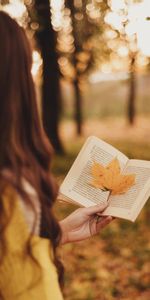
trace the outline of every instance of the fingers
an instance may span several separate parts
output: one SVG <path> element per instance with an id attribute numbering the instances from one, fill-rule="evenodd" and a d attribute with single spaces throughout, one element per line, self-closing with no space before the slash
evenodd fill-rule
<path id="1" fill-rule="evenodd" d="M 96 205 L 86 208 L 83 209 L 86 211 L 87 215 L 91 216 L 92 215 L 99 212 L 103 212 L 106 208 L 108 205 L 108 203 L 107 202 L 103 202 L 103 203 Z"/>
<path id="2" fill-rule="evenodd" d="M 97 223 L 97 227 L 96 225 L 97 229 L 96 227 L 98 233 L 98 231 L 99 231 L 111 222 L 114 218 L 110 216 L 106 216 L 108 217 L 104 217 L 98 222 Z"/>

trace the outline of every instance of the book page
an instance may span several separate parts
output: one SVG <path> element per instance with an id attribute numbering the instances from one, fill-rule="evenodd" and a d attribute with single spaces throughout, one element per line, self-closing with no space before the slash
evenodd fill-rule
<path id="1" fill-rule="evenodd" d="M 77 203 L 70 198 L 69 198 L 66 196 L 60 193 L 59 193 L 57 197 L 57 199 L 59 202 L 63 202 L 75 204 L 77 205 Z"/>
<path id="2" fill-rule="evenodd" d="M 89 206 L 101 203 L 107 200 L 110 192 L 105 192 L 101 190 L 94 187 L 90 184 L 92 180 L 91 169 L 92 163 L 97 162 L 103 164 L 104 166 L 108 164 L 113 158 L 117 157 L 120 163 L 122 170 L 124 169 L 128 159 L 125 155 L 113 147 L 95 137 L 90 137 L 84 145 L 71 168 L 60 188 L 60 193 L 69 198 L 73 201 L 83 206 Z"/>
<path id="3" fill-rule="evenodd" d="M 148 161 L 136 160 L 130 160 L 127 164 L 123 172 L 123 174 L 135 174 L 136 176 L 135 180 L 135 184 L 125 193 L 121 195 L 115 195 L 110 196 L 109 201 L 110 199 L 110 204 L 108 208 L 106 209 L 104 214 L 109 214 L 118 217 L 120 217 L 128 219 L 134 221 L 137 216 L 144 205 L 146 201 L 150 195 L 150 162 Z M 145 200 L 145 194 L 147 198 Z"/>

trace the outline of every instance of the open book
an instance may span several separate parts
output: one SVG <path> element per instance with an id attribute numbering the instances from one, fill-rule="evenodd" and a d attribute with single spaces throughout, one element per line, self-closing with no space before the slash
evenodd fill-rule
<path id="1" fill-rule="evenodd" d="M 86 207 L 101 203 L 109 199 L 109 205 L 101 215 L 110 215 L 116 217 L 123 218 L 134 222 L 150 195 L 150 161 L 138 160 L 134 159 L 130 159 L 122 153 L 112 146 L 96 137 L 90 136 L 86 141 L 71 168 L 60 187 L 59 195 L 59 199 L 65 201 L 73 203 L 82 206 Z M 110 191 L 104 191 L 89 184 L 92 178 L 91 171 L 90 171 L 93 163 L 95 161 L 105 166 L 115 158 L 117 158 L 119 162 L 122 174 L 135 174 L 135 183 L 126 193 L 118 195 L 110 195 Z"/>

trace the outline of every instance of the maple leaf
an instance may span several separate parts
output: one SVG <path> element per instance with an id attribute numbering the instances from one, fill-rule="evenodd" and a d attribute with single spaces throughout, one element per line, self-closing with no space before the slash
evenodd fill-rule
<path id="1" fill-rule="evenodd" d="M 95 177 L 99 178 L 103 176 L 105 171 L 105 167 L 98 163 L 94 162 L 92 166 L 91 170 L 93 177 Z"/>
<path id="2" fill-rule="evenodd" d="M 115 158 L 105 167 L 102 165 L 96 162 L 92 165 L 91 172 L 93 178 L 92 179 L 91 185 L 95 187 L 95 188 L 99 188 L 106 191 L 110 191 L 112 195 L 122 194 L 126 192 L 131 186 L 135 184 L 135 175 L 133 174 L 125 175 L 121 174 L 121 170 L 118 159 L 116 158 Z"/>
<path id="3" fill-rule="evenodd" d="M 106 170 L 105 171 L 105 167 L 98 163 L 94 162 L 92 166 L 91 171 L 93 178 L 92 182 L 90 183 L 95 187 L 103 189 L 104 174 Z"/>
<path id="4" fill-rule="evenodd" d="M 113 173 L 114 175 L 120 173 L 120 169 L 121 171 L 120 167 L 119 162 L 117 158 L 114 158 L 106 167 L 106 169 Z"/>

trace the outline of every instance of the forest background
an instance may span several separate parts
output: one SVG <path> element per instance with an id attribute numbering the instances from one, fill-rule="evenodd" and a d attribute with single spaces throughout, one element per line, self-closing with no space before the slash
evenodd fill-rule
<path id="1" fill-rule="evenodd" d="M 150 160 L 150 22 L 150 1 L 146 0 L 51 0 L 0 0 L 0 9 L 4 10 L 17 20 L 20 25 L 24 27 L 30 41 L 33 52 L 33 61 L 32 72 L 36 87 L 38 102 L 39 112 L 43 120 L 44 128 L 55 150 L 53 165 L 53 171 L 60 184 L 69 169 L 85 139 L 90 135 L 96 135 L 115 146 L 131 158 L 145 159 Z M 137 220 L 134 224 L 121 220 L 116 220 L 105 229 L 101 234 L 86 241 L 65 246 L 61 249 L 66 271 L 65 280 L 65 300 L 112 300 L 116 299 L 131 300 L 150 300 L 150 242 L 149 238 L 150 216 L 150 202 L 148 202 Z M 63 218 L 77 207 L 68 204 L 56 203 L 56 212 L 59 218 Z"/>

